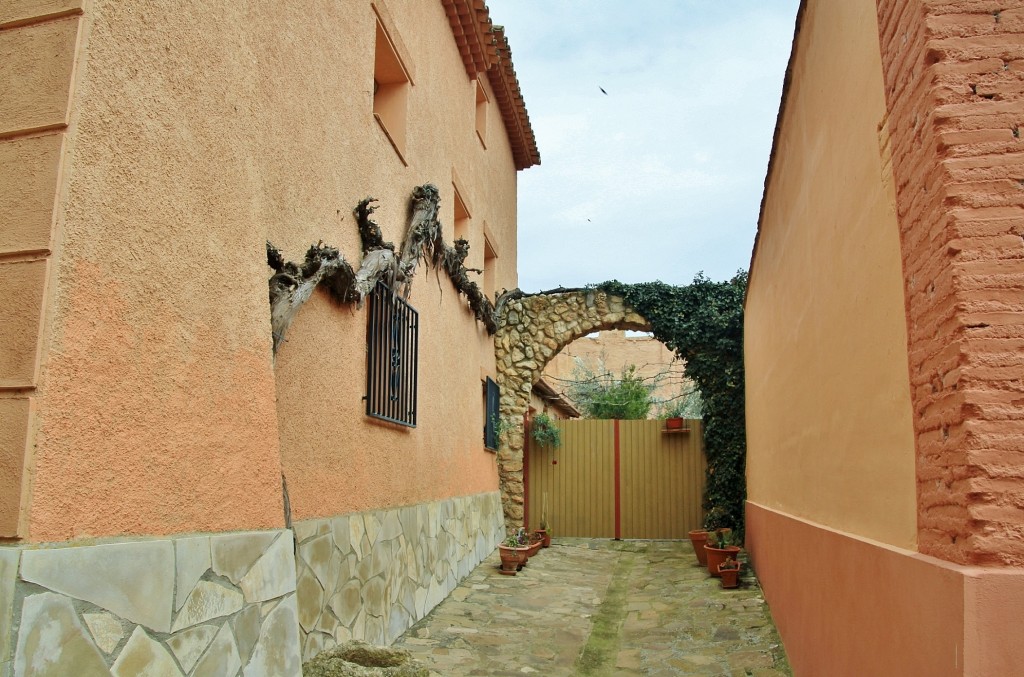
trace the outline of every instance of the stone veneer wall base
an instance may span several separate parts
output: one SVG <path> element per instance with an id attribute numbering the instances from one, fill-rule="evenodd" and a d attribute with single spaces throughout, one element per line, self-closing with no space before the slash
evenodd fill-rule
<path id="1" fill-rule="evenodd" d="M 298 616 L 302 637 L 303 661 L 348 640 L 355 639 L 385 646 L 391 643 L 438 604 L 495 548 L 504 536 L 504 525 L 499 492 L 493 492 L 398 508 L 296 522 L 294 528 L 298 544 L 297 573 Z"/>
<path id="2" fill-rule="evenodd" d="M 240 532 L 135 540 L 118 540 L 97 544 L 31 545 L 0 547 L 0 677 L 125 677 L 142 674 L 175 677 L 299 677 L 302 661 L 349 638 L 387 645 L 433 608 L 496 547 L 504 533 L 499 492 L 412 506 L 299 522 L 290 530 Z"/>
<path id="3" fill-rule="evenodd" d="M 120 540 L 99 544 L 50 546 L 31 545 L 0 548 L 0 676 L 5 677 L 55 677 L 59 675 L 118 677 L 146 674 L 176 677 L 301 675 L 295 582 L 294 539 L 290 529 L 139 540 Z"/>

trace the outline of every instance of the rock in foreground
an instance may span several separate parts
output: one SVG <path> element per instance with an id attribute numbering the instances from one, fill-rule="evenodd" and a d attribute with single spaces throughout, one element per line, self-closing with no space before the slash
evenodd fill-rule
<path id="1" fill-rule="evenodd" d="M 303 677 L 429 677 L 429 670 L 413 658 L 409 652 L 404 650 L 373 646 L 363 642 L 354 640 L 322 652 L 303 665 Z"/>

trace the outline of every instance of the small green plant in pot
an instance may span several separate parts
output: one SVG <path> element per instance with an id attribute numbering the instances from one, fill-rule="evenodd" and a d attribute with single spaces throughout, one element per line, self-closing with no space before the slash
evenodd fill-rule
<path id="1" fill-rule="evenodd" d="M 727 589 L 739 587 L 738 578 L 741 566 L 740 562 L 730 555 L 722 563 L 718 565 L 718 569 L 722 582 L 722 587 Z"/>
<path id="2" fill-rule="evenodd" d="M 707 557 L 707 566 L 709 574 L 715 577 L 720 577 L 718 566 L 729 557 L 734 557 L 741 549 L 737 546 L 732 544 L 733 539 L 731 529 L 723 529 L 714 530 L 709 532 L 705 549 Z"/>
<path id="3" fill-rule="evenodd" d="M 542 413 L 535 416 L 531 419 L 531 437 L 538 445 L 556 448 L 560 446 L 560 431 L 553 420 L 546 413 Z"/>

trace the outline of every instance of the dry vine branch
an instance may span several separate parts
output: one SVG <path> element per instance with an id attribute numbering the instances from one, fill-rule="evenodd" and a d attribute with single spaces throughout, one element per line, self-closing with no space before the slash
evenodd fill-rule
<path id="1" fill-rule="evenodd" d="M 284 335 L 301 305 L 307 301 L 317 286 L 323 284 L 339 304 L 355 303 L 360 306 L 379 280 L 408 299 L 418 263 L 422 260 L 445 270 L 458 291 L 466 296 L 476 318 L 484 324 L 490 334 L 496 333 L 495 308 L 474 282 L 470 281 L 464 263 L 470 247 L 465 240 L 457 241 L 454 248 L 444 244 L 441 225 L 437 218 L 440 196 L 435 186 L 428 184 L 413 189 L 411 216 L 400 253 L 396 256 L 394 244 L 385 241 L 380 228 L 372 218 L 375 200 L 371 197 L 360 201 L 354 210 L 362 245 L 363 258 L 357 271 L 341 256 L 337 249 L 319 243 L 309 248 L 303 265 L 285 261 L 279 250 L 267 241 L 267 264 L 276 271 L 269 281 L 274 354 L 284 339 Z"/>
<path id="2" fill-rule="evenodd" d="M 269 240 L 266 244 L 268 265 L 276 271 L 269 281 L 269 291 L 274 352 L 275 354 L 299 308 L 309 299 L 317 285 L 325 281 L 331 294 L 340 304 L 353 300 L 350 289 L 354 274 L 351 266 L 346 262 L 337 249 L 319 243 L 310 247 L 301 266 L 292 262 L 286 262 L 278 249 Z"/>

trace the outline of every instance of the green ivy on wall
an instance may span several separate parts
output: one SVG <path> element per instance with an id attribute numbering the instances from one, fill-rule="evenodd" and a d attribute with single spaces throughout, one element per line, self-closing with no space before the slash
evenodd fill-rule
<path id="1" fill-rule="evenodd" d="M 597 289 L 622 297 L 650 322 L 654 337 L 686 361 L 686 374 L 695 380 L 704 398 L 704 431 L 707 462 L 707 477 L 704 507 L 707 512 L 705 528 L 731 527 L 742 536 L 746 493 L 745 472 L 745 420 L 743 342 L 743 302 L 748 274 L 741 270 L 728 282 L 713 282 L 700 272 L 689 286 L 674 286 L 659 282 L 625 284 L 614 280 L 596 285 Z"/>

